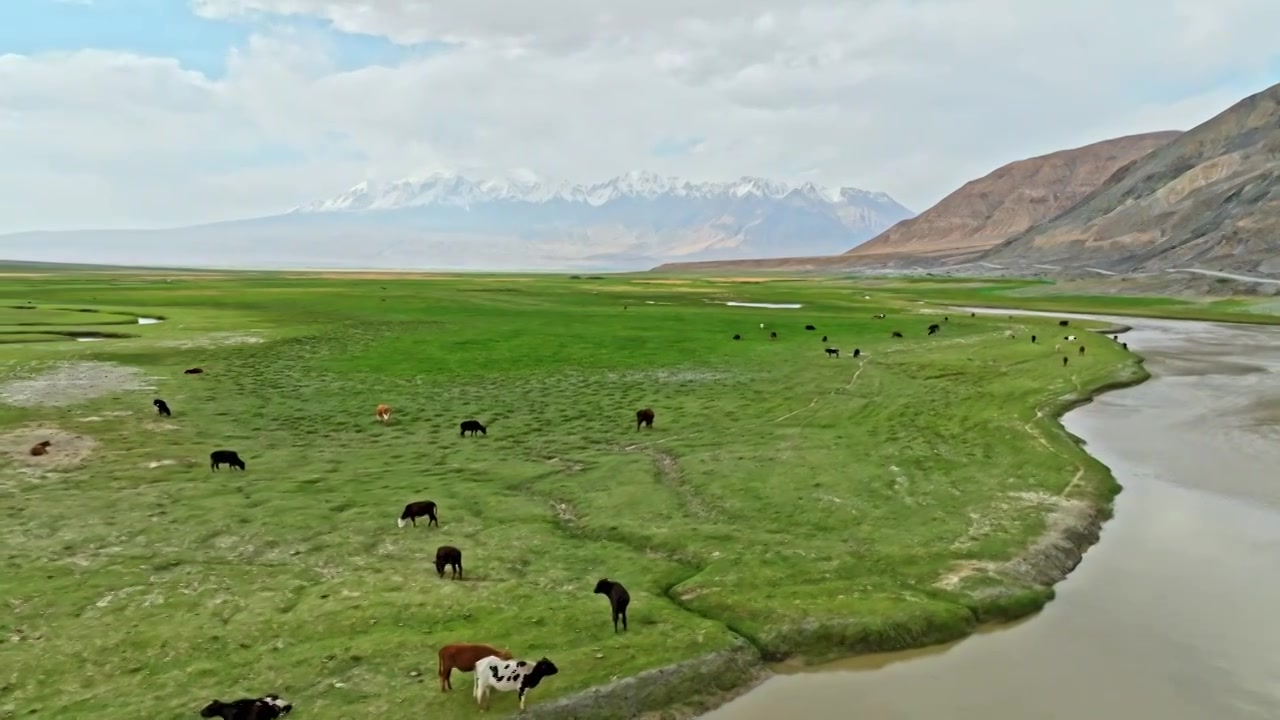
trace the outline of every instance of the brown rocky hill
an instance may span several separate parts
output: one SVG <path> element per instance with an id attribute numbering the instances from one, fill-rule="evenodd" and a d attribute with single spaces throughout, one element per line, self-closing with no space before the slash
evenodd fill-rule
<path id="1" fill-rule="evenodd" d="M 978 257 L 978 261 L 1012 267 L 1040 264 L 1097 268 L 1113 272 L 1143 272 L 1190 268 L 1215 271 L 1280 273 L 1280 84 L 1249 97 L 1113 174 L 1107 181 L 1067 211 L 1014 236 Z"/>
<path id="2" fill-rule="evenodd" d="M 975 255 L 1073 206 L 1109 178 L 1117 169 L 1169 143 L 1180 135 L 1176 130 L 1121 137 L 1010 163 L 981 178 L 970 181 L 915 218 L 901 221 L 879 235 L 844 254 L 873 262 L 886 256 L 911 256 L 915 259 L 943 260 Z"/>

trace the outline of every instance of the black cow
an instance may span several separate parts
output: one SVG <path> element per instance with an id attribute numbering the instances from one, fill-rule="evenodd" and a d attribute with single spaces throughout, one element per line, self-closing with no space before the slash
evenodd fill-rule
<path id="1" fill-rule="evenodd" d="M 269 694 L 260 698 L 248 699 L 241 699 L 228 703 L 216 699 L 200 711 L 200 717 L 209 718 L 219 717 L 225 720 L 274 720 L 288 714 L 292 709 L 292 704 L 286 702 L 276 695 Z"/>
<path id="2" fill-rule="evenodd" d="M 644 425 L 651 429 L 655 418 L 655 412 L 650 408 L 642 408 L 644 409 L 637 410 L 635 415 L 637 424 L 636 429 L 637 431 Z"/>
<path id="3" fill-rule="evenodd" d="M 860 349 L 856 348 L 853 352 L 853 357 L 857 359 L 860 355 Z"/>
<path id="4" fill-rule="evenodd" d="M 1065 327 L 1069 325 L 1069 321 L 1067 320 L 1060 320 L 1058 323 L 1059 326 Z"/>
<path id="5" fill-rule="evenodd" d="M 439 577 L 444 578 L 444 568 L 451 565 L 451 579 L 460 579 L 462 576 L 462 557 L 461 552 L 458 548 L 446 545 L 438 548 L 436 553 L 435 564 Z"/>
<path id="6" fill-rule="evenodd" d="M 610 601 L 612 617 L 615 630 L 617 633 L 619 618 L 622 622 L 622 629 L 627 631 L 627 619 L 626 614 L 630 601 L 629 593 L 622 584 L 605 578 L 598 581 L 592 593 L 605 595 Z"/>
<path id="7" fill-rule="evenodd" d="M 1037 340 L 1037 336 L 1036 335 L 1032 335 L 1031 337 L 1031 341 L 1034 345 L 1035 344 Z"/>
<path id="8" fill-rule="evenodd" d="M 824 343 L 828 341 L 828 336 L 824 335 L 821 340 Z"/>
<path id="9" fill-rule="evenodd" d="M 1068 356 L 1063 356 L 1062 361 L 1063 359 L 1063 363 L 1062 363 L 1064 367 L 1068 364 L 1069 360 Z"/>
<path id="10" fill-rule="evenodd" d="M 165 401 L 157 398 L 158 399 L 153 400 L 153 405 L 156 407 L 158 415 L 171 416 L 171 412 L 170 409 Z"/>
<path id="11" fill-rule="evenodd" d="M 940 331 L 940 324 L 935 323 L 928 326 L 928 335 L 934 334 Z"/>
<path id="12" fill-rule="evenodd" d="M 434 501 L 427 500 L 423 501 L 416 501 L 408 503 L 404 508 L 398 522 L 398 526 L 402 528 L 408 520 L 416 528 L 416 518 L 424 516 L 428 518 L 427 524 L 429 528 L 433 524 L 439 527 L 438 519 L 436 511 L 438 506 Z"/>
<path id="13" fill-rule="evenodd" d="M 903 334 L 901 332 L 897 331 L 893 331 L 892 333 L 892 337 L 897 338 L 902 338 Z"/>
<path id="14" fill-rule="evenodd" d="M 833 356 L 837 358 L 839 357 L 839 350 L 835 348 L 831 348 L 827 347 L 829 348 L 825 348 L 825 351 L 829 357 Z"/>
<path id="15" fill-rule="evenodd" d="M 816 327 L 812 325 L 806 325 L 804 330 L 811 331 L 815 331 Z"/>
<path id="16" fill-rule="evenodd" d="M 235 469 L 246 470 L 246 463 L 239 457 L 236 451 L 222 449 L 214 451 L 210 454 L 211 466 L 212 470 L 217 471 L 221 464 L 227 464 Z"/>
<path id="17" fill-rule="evenodd" d="M 737 334 L 733 335 L 732 339 L 736 341 L 739 340 L 741 340 L 741 338 L 740 334 Z"/>
<path id="18" fill-rule="evenodd" d="M 776 331 L 772 331 L 770 334 L 770 338 L 774 340 L 776 340 L 778 336 Z"/>
<path id="19" fill-rule="evenodd" d="M 487 435 L 487 431 L 486 427 L 476 420 L 465 420 L 460 425 L 460 436 L 465 436 L 468 431 L 474 436 L 477 432 L 483 434 Z"/>
<path id="20" fill-rule="evenodd" d="M 204 372 L 202 368 L 197 367 L 195 368 L 191 368 L 184 371 L 184 374 L 200 374 Z"/>
<path id="21" fill-rule="evenodd" d="M 1127 342 L 1123 343 L 1122 344 L 1123 349 L 1128 350 Z"/>

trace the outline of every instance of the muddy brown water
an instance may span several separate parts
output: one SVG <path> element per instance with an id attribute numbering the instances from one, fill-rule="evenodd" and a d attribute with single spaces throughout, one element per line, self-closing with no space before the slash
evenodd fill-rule
<path id="1" fill-rule="evenodd" d="M 853 717 L 875 720 L 1133 720 L 1255 720 L 1280 718 L 1280 423 L 1280 328 L 1193 322 L 1043 313 L 1048 315 L 1102 319 L 1134 328 L 1120 338 L 1146 357 L 1152 379 L 1138 387 L 1112 392 L 1064 416 L 1064 426 L 1087 442 L 1088 451 L 1110 467 L 1124 489 L 1115 504 L 1116 513 L 1077 569 L 1057 587 L 1057 597 L 1038 615 L 943 646 L 901 653 L 867 656 L 811 668 L 783 667 L 757 688 L 707 715 L 702 720 L 812 720 Z"/>

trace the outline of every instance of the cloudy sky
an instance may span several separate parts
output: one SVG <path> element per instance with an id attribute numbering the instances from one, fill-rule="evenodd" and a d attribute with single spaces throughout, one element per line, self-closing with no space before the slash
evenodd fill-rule
<path id="1" fill-rule="evenodd" d="M 1188 128 L 1280 79 L 1280 2 L 1273 0 L 1071 0 L 404 0 L 0 0 L 0 232 L 45 228 L 150 227 L 269 214 L 341 191 L 364 179 L 393 179 L 435 169 L 452 169 L 483 177 L 522 167 L 550 177 L 591 183 L 637 168 L 702 180 L 750 175 L 883 190 L 919 212 L 962 183 L 1011 160 L 1129 133 Z"/>

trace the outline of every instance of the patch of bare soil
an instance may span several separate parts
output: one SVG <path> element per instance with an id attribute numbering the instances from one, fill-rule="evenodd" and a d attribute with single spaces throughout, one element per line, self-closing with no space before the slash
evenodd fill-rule
<path id="1" fill-rule="evenodd" d="M 186 348 L 211 347 L 242 344 L 255 344 L 265 342 L 265 337 L 249 332 L 213 332 L 196 338 L 184 340 L 174 340 L 158 342 L 157 345 L 165 347 Z"/>
<path id="2" fill-rule="evenodd" d="M 11 431 L 0 436 L 0 453 L 22 468 L 37 470 L 63 470 L 78 466 L 88 457 L 98 442 L 90 437 L 53 428 L 30 426 Z M 43 441 L 50 441 L 46 455 L 32 456 L 30 452 L 33 445 Z"/>
<path id="3" fill-rule="evenodd" d="M 62 406 L 122 391 L 154 389 L 146 377 L 139 369 L 108 362 L 63 362 L 36 376 L 10 380 L 0 386 L 0 402 L 21 407 Z"/>

